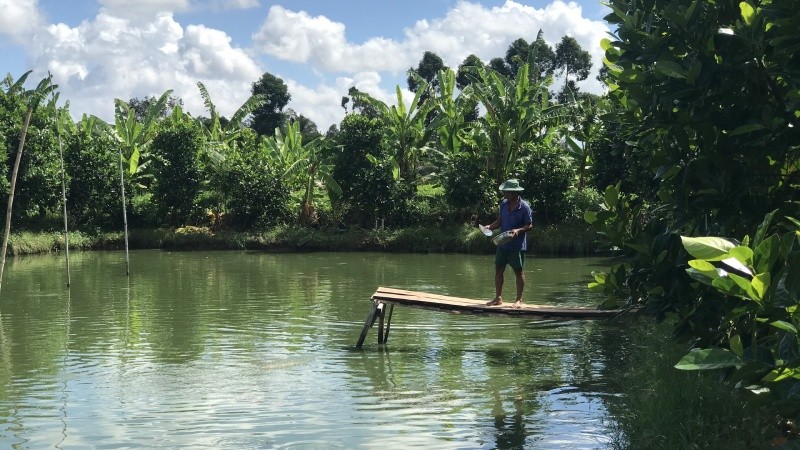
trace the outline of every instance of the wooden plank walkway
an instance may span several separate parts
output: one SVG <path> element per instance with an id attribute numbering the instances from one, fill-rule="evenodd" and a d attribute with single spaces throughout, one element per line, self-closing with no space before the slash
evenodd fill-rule
<path id="1" fill-rule="evenodd" d="M 378 337 L 379 344 L 384 344 L 388 339 L 392 313 L 395 305 L 401 305 L 418 308 L 459 313 L 500 315 L 520 317 L 530 317 L 564 319 L 596 319 L 611 318 L 621 314 L 624 310 L 601 310 L 593 308 L 579 307 L 563 307 L 523 303 L 519 309 L 512 306 L 513 302 L 505 302 L 499 306 L 486 306 L 486 300 L 478 300 L 384 287 L 379 287 L 371 298 L 373 304 L 356 347 L 359 348 L 363 345 L 367 332 L 379 320 Z M 386 314 L 388 309 L 388 318 Z"/>

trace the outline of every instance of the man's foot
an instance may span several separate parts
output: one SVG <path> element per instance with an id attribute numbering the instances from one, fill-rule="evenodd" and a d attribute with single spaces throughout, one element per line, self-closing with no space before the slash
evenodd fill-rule
<path id="1" fill-rule="evenodd" d="M 497 306 L 502 305 L 502 300 L 500 297 L 496 297 L 496 298 L 486 303 L 487 306 Z"/>
<path id="2" fill-rule="evenodd" d="M 521 308 L 522 304 L 522 300 L 516 300 L 514 304 L 511 306 L 514 308 Z"/>

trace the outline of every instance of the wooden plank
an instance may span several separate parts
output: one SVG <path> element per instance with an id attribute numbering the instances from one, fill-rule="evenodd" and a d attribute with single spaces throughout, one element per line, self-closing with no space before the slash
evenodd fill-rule
<path id="1" fill-rule="evenodd" d="M 485 301 L 393 288 L 380 286 L 372 297 L 373 300 L 389 304 L 400 304 L 413 307 L 480 314 L 495 314 L 517 316 L 531 316 L 572 319 L 596 319 L 613 317 L 623 312 L 622 310 L 604 310 L 582 307 L 562 307 L 547 305 L 539 305 L 523 303 L 521 308 L 514 308 L 511 302 L 505 302 L 500 306 L 487 306 Z"/>

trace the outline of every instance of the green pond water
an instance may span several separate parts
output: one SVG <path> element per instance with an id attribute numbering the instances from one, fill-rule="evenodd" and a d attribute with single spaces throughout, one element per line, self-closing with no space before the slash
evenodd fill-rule
<path id="1" fill-rule="evenodd" d="M 607 405 L 619 396 L 608 371 L 618 363 L 618 350 L 626 328 L 623 321 L 564 321 L 461 315 L 396 306 L 387 345 L 377 344 L 377 326 L 370 331 L 362 349 L 354 349 L 378 285 L 486 300 L 493 296 L 493 256 L 356 253 L 273 254 L 250 252 L 187 252 L 135 251 L 130 254 L 130 277 L 126 277 L 123 252 L 72 253 L 70 289 L 66 287 L 66 265 L 62 255 L 13 258 L 7 263 L 0 295 L 0 448 L 166 448 L 251 449 L 274 448 L 607 448 L 615 421 Z M 526 302 L 552 305 L 595 306 L 600 300 L 585 288 L 592 270 L 602 268 L 600 258 L 554 259 L 528 256 Z M 510 298 L 514 288 L 512 274 L 507 271 L 506 292 Z"/>

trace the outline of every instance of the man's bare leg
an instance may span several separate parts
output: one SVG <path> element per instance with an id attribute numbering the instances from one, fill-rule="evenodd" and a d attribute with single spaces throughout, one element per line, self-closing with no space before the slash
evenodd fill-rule
<path id="1" fill-rule="evenodd" d="M 497 306 L 502 304 L 502 291 L 504 280 L 504 274 L 505 266 L 501 267 L 496 267 L 495 276 L 495 289 L 496 293 L 495 297 L 491 302 L 487 302 L 487 306 Z"/>
<path id="2" fill-rule="evenodd" d="M 516 285 L 516 299 L 513 305 L 514 308 L 520 308 L 522 304 L 522 297 L 525 285 L 525 278 L 524 271 L 520 269 L 519 271 L 515 271 Z"/>

